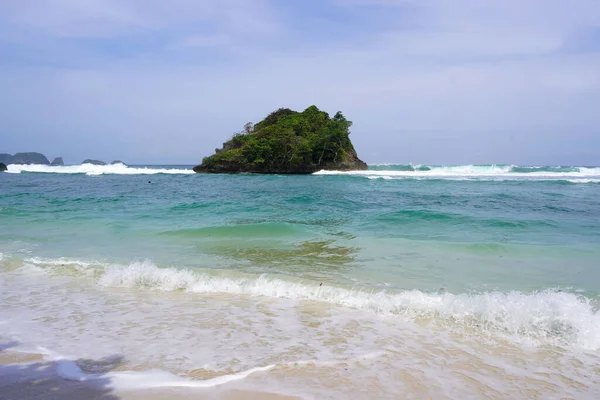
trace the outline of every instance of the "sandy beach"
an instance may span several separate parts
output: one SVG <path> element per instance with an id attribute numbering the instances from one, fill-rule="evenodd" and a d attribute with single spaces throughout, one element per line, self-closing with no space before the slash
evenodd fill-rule
<path id="1" fill-rule="evenodd" d="M 122 390 L 114 390 L 108 377 L 85 381 L 77 381 L 64 379 L 57 374 L 58 362 L 44 361 L 42 355 L 6 351 L 0 351 L 0 400 L 33 399 L 47 400 L 62 399 L 85 400 L 140 400 L 144 399 L 155 400 L 182 399 L 231 400 L 251 400 L 255 399 L 274 400 L 295 400 L 300 398 L 273 393 L 243 390 L 232 388 L 217 387 L 213 388 L 173 388 Z"/>

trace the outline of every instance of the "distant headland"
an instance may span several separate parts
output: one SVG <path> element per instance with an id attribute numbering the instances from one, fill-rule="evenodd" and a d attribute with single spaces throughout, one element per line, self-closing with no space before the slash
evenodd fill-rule
<path id="1" fill-rule="evenodd" d="M 26 152 L 22 153 L 17 153 L 14 155 L 4 153 L 0 153 L 0 162 L 6 165 L 13 164 L 24 164 L 29 165 L 33 164 L 44 165 L 50 165 L 50 161 L 43 154 L 34 152 Z"/>
<path id="2" fill-rule="evenodd" d="M 11 164 L 28 165 L 64 166 L 65 164 L 62 157 L 55 157 L 52 162 L 43 154 L 35 152 L 24 152 L 22 153 L 17 153 L 13 155 L 5 153 L 0 153 L 0 170 L 7 170 L 6 166 Z M 107 165 L 105 162 L 92 159 L 86 159 L 80 163 L 82 164 Z M 111 163 L 111 165 L 119 164 L 128 165 L 120 160 L 116 160 Z"/>
<path id="3" fill-rule="evenodd" d="M 333 117 L 313 105 L 300 113 L 287 108 L 281 108 L 271 113 L 263 120 L 254 125 L 250 123 L 246 124 L 243 131 L 236 134 L 211 156 L 205 158 L 200 165 L 193 168 L 196 173 L 251 173 L 284 174 L 309 174 L 323 169 L 340 170 L 367 170 L 367 164 L 359 159 L 349 137 L 352 122 L 347 120 L 341 112 L 337 112 Z"/>

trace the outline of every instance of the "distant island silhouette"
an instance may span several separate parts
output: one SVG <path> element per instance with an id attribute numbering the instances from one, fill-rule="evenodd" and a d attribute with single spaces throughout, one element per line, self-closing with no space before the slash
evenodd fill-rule
<path id="1" fill-rule="evenodd" d="M 14 164 L 23 165 L 37 165 L 60 166 L 64 166 L 65 164 L 62 157 L 55 157 L 51 163 L 49 160 L 44 154 L 36 152 L 21 152 L 13 155 L 6 153 L 0 153 L 0 164 L 5 167 L 0 166 L 0 170 L 6 170 L 8 165 Z M 80 164 L 108 165 L 106 162 L 93 159 L 86 159 Z M 111 163 L 111 165 L 120 164 L 127 165 L 124 161 L 116 160 Z"/>
<path id="2" fill-rule="evenodd" d="M 44 165 L 50 165 L 50 162 L 46 156 L 40 153 L 34 152 L 24 152 L 22 153 L 17 153 L 13 155 L 5 153 L 0 153 L 0 162 L 6 165 L 15 164 L 24 164 L 29 165 L 33 164 Z"/>

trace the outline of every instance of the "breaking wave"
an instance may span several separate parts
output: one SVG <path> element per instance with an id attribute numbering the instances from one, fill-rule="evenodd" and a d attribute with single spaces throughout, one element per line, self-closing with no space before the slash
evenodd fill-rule
<path id="1" fill-rule="evenodd" d="M 69 272 L 93 275 L 101 286 L 167 291 L 184 291 L 194 293 L 217 293 L 319 301 L 364 310 L 386 316 L 405 318 L 409 320 L 426 319 L 492 334 L 499 334 L 510 337 L 523 337 L 535 340 L 543 344 L 560 344 L 595 350 L 600 348 L 600 314 L 594 300 L 577 293 L 550 289 L 526 293 L 517 291 L 451 294 L 447 292 L 425 292 L 418 290 L 410 290 L 394 292 L 324 285 L 320 286 L 317 282 L 305 281 L 262 275 L 216 276 L 188 269 L 161 268 L 148 261 L 132 263 L 128 265 L 111 265 L 74 260 L 33 258 L 25 261 L 24 266 L 30 265 L 56 273 L 58 269 L 71 268 Z"/>
<path id="2" fill-rule="evenodd" d="M 103 165 L 82 164 L 81 165 L 63 166 L 31 165 L 8 165 L 8 173 L 42 173 L 65 174 L 83 174 L 92 176 L 95 175 L 142 175 L 165 174 L 194 174 L 193 169 L 171 168 L 161 167 L 157 166 L 139 167 L 128 166 L 123 164 Z"/>
<path id="3" fill-rule="evenodd" d="M 396 164 L 381 164 L 370 166 L 368 170 L 362 171 L 329 171 L 323 170 L 315 173 L 315 175 L 337 175 L 360 176 L 372 179 L 405 179 L 409 178 L 418 179 L 478 180 L 540 180 L 567 181 L 575 183 L 600 183 L 600 167 L 554 166 L 524 166 L 491 164 L 487 165 L 465 165 L 455 166 Z"/>

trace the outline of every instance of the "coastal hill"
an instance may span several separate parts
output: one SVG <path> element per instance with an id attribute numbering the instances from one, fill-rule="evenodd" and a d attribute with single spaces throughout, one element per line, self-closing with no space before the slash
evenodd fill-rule
<path id="1" fill-rule="evenodd" d="M 266 173 L 289 174 L 309 174 L 323 169 L 338 170 L 366 170 L 368 165 L 359 159 L 349 137 L 352 122 L 347 120 L 340 111 L 332 117 L 312 105 L 301 113 L 287 108 L 281 108 L 271 113 L 263 120 L 253 125 L 249 123 L 244 126 L 244 131 L 236 134 L 212 155 L 203 159 L 202 163 L 193 169 L 198 173 Z"/>
<path id="2" fill-rule="evenodd" d="M 24 153 L 17 153 L 14 155 L 4 153 L 0 153 L 0 162 L 7 165 L 12 164 L 25 164 L 29 165 L 33 164 L 42 165 L 49 165 L 50 161 L 43 154 L 34 152 L 28 152 Z"/>

